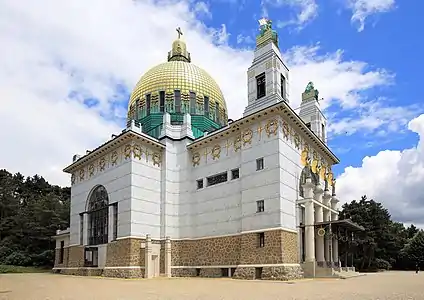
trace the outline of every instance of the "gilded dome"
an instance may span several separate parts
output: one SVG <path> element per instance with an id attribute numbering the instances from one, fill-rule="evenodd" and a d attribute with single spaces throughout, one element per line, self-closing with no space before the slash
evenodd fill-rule
<path id="1" fill-rule="evenodd" d="M 147 71 L 140 79 L 132 92 L 128 106 L 128 119 L 134 114 L 134 108 L 138 100 L 139 107 L 143 107 L 146 101 L 146 95 L 150 95 L 152 103 L 150 105 L 151 109 L 158 106 L 159 92 L 164 91 L 166 95 L 166 101 L 174 101 L 174 95 L 175 91 L 180 91 L 181 95 L 181 112 L 190 112 L 190 114 L 204 114 L 205 104 L 205 96 L 209 99 L 208 111 L 212 120 L 221 120 L 216 123 L 226 124 L 228 117 L 226 103 L 221 90 L 215 80 L 205 71 L 199 67 L 191 63 L 190 53 L 187 50 L 186 43 L 179 38 L 172 43 L 172 49 L 168 54 L 168 62 L 163 63 L 156 66 Z M 194 110 L 190 109 L 190 100 L 195 94 L 196 106 Z M 219 116 L 216 115 L 219 110 Z"/>

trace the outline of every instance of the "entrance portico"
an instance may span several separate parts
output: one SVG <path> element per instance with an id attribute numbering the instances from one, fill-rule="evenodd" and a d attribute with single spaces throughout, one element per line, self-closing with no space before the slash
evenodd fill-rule
<path id="1" fill-rule="evenodd" d="M 303 263 L 304 273 L 304 277 L 331 276 L 336 271 L 347 270 L 354 270 L 352 263 L 349 269 L 347 264 L 348 258 L 343 259 L 346 269 L 341 269 L 339 253 L 339 241 L 351 245 L 353 238 L 353 232 L 365 229 L 350 220 L 339 220 L 338 199 L 335 192 L 335 185 L 333 182 L 332 193 L 329 192 L 327 180 L 324 181 L 325 185 L 323 189 L 319 181 L 310 170 L 307 165 L 303 180 L 302 191 L 303 199 L 298 200 L 301 214 L 299 227 L 300 235 L 301 262 Z"/>

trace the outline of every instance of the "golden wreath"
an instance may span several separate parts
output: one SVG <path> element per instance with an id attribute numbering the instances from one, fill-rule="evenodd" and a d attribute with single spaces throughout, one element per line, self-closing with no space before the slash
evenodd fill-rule
<path id="1" fill-rule="evenodd" d="M 242 138 L 238 137 L 234 140 L 234 148 L 235 152 L 236 152 L 241 149 L 241 139 Z"/>
<path id="2" fill-rule="evenodd" d="M 200 159 L 200 154 L 197 152 L 193 154 L 192 159 L 193 166 L 199 165 Z"/>
<path id="3" fill-rule="evenodd" d="M 318 236 L 320 236 L 321 237 L 325 235 L 326 232 L 324 228 L 320 228 L 320 230 L 319 228 L 317 232 Z"/>
<path id="4" fill-rule="evenodd" d="M 132 148 L 131 150 L 131 145 L 126 145 L 124 149 L 125 160 L 126 159 L 131 157 Z"/>
<path id="5" fill-rule="evenodd" d="M 118 155 L 117 151 L 114 151 L 111 156 L 111 160 L 113 166 L 114 165 L 117 163 Z"/>
<path id="6" fill-rule="evenodd" d="M 266 132 L 268 136 L 268 137 L 272 134 L 276 135 L 278 127 L 278 122 L 275 120 L 270 120 L 266 125 Z"/>
<path id="7" fill-rule="evenodd" d="M 161 159 L 161 155 L 158 153 L 154 153 L 152 157 L 153 161 L 153 165 L 161 166 L 160 165 Z"/>
<path id="8" fill-rule="evenodd" d="M 92 176 L 94 173 L 94 166 L 91 164 L 89 167 L 89 176 Z"/>
<path id="9" fill-rule="evenodd" d="M 252 139 L 253 135 L 253 131 L 250 129 L 249 129 L 243 133 L 243 145 L 250 144 L 251 144 Z"/>
<path id="10" fill-rule="evenodd" d="M 142 151 L 140 146 L 138 145 L 134 145 L 133 149 L 134 157 L 135 158 L 141 159 Z"/>

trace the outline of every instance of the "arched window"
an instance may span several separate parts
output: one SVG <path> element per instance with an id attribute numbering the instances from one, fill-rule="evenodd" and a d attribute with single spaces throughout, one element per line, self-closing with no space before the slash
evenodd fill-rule
<path id="1" fill-rule="evenodd" d="M 95 187 L 90 196 L 88 203 L 88 207 L 87 211 L 88 215 L 88 241 L 89 245 L 94 245 L 108 243 L 108 207 L 109 201 L 107 192 L 104 186 L 99 186 Z"/>

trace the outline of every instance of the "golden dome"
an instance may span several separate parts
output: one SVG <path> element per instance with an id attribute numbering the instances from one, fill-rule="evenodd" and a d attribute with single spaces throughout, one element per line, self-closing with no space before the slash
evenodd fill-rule
<path id="1" fill-rule="evenodd" d="M 164 91 L 166 95 L 167 100 L 174 95 L 175 89 L 181 92 L 181 101 L 189 104 L 190 92 L 195 92 L 197 106 L 203 109 L 204 101 L 204 97 L 209 97 L 209 112 L 215 114 L 216 112 L 216 104 L 218 104 L 219 116 L 221 123 L 227 123 L 228 116 L 226 104 L 223 94 L 215 80 L 205 71 L 199 67 L 191 63 L 190 54 L 187 50 L 186 43 L 179 38 L 172 43 L 172 49 L 168 54 L 168 62 L 163 63 L 156 66 L 147 71 L 140 79 L 132 92 L 128 106 L 128 118 L 134 111 L 134 107 L 138 99 L 140 108 L 145 103 L 146 95 L 150 94 L 152 102 L 158 100 L 159 91 Z"/>

